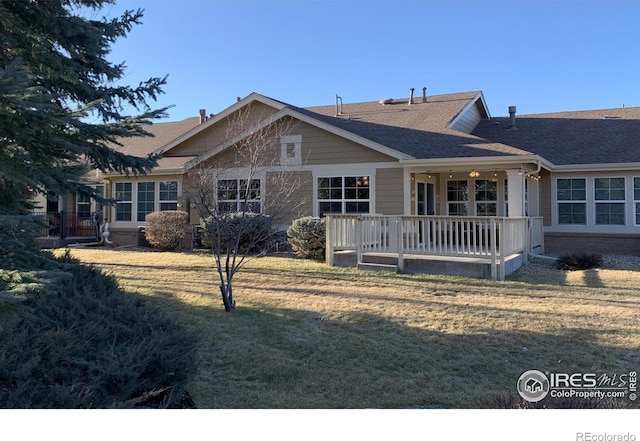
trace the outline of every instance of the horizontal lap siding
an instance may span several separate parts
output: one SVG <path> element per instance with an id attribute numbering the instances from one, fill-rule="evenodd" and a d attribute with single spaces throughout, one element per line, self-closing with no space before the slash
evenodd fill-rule
<path id="1" fill-rule="evenodd" d="M 309 171 L 293 171 L 291 172 L 279 173 L 269 172 L 266 176 L 265 209 L 266 214 L 273 216 L 273 222 L 277 225 L 289 225 L 295 219 L 305 216 L 309 216 L 313 213 L 312 204 L 313 189 L 312 178 L 312 173 Z"/>
<path id="2" fill-rule="evenodd" d="M 478 108 L 478 102 L 476 105 L 472 106 L 468 111 L 463 114 L 460 118 L 451 128 L 465 133 L 471 133 L 475 128 L 482 118 L 480 112 Z"/>
<path id="3" fill-rule="evenodd" d="M 260 103 L 254 102 L 251 106 L 248 114 L 245 114 L 246 108 L 242 109 L 201 132 L 193 136 L 181 144 L 167 152 L 168 156 L 198 155 L 206 151 L 214 148 L 225 142 L 225 140 L 236 135 L 238 133 L 249 128 L 273 114 L 278 110 Z"/>
<path id="4" fill-rule="evenodd" d="M 404 210 L 404 197 L 403 195 L 404 189 L 403 185 L 404 173 L 402 168 L 386 168 L 384 169 L 377 169 L 375 183 L 376 208 L 375 212 L 379 214 L 392 215 L 403 214 Z"/>
<path id="5" fill-rule="evenodd" d="M 395 159 L 360 145 L 354 142 L 305 123 L 300 123 L 292 130 L 292 134 L 302 134 L 302 160 L 305 165 L 338 164 L 396 161 Z"/>

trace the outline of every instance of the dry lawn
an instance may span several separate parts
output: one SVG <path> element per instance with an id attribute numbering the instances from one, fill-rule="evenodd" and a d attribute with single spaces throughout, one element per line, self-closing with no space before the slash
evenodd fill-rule
<path id="1" fill-rule="evenodd" d="M 324 264 L 281 257 L 254 259 L 237 275 L 234 292 L 238 304 L 236 312 L 224 313 L 209 255 L 198 254 L 75 249 L 71 255 L 115 274 L 124 288 L 146 295 L 158 306 L 176 312 L 189 325 L 197 328 L 204 335 L 198 376 L 189 389 L 199 408 L 397 408 L 430 407 L 463 408 L 492 407 L 495 395 L 514 394 L 517 378 L 525 371 L 624 373 L 640 367 L 640 271 L 593 270 L 549 275 L 524 275 L 502 282 L 440 276 L 379 273 L 328 267 Z"/>

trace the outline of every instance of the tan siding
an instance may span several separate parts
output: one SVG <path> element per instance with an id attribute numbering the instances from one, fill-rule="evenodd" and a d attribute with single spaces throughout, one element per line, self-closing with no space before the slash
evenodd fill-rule
<path id="1" fill-rule="evenodd" d="M 200 133 L 191 137 L 180 145 L 175 147 L 168 152 L 166 156 L 187 156 L 200 154 L 221 144 L 227 139 L 244 130 L 246 130 L 271 115 L 277 112 L 278 110 L 258 102 L 254 102 L 248 110 L 244 108 L 236 112 Z"/>
<path id="2" fill-rule="evenodd" d="M 376 204 L 376 214 L 392 215 L 403 214 L 404 210 L 403 183 L 404 176 L 403 169 L 399 168 L 387 168 L 383 169 L 377 169 L 376 174 L 375 186 Z"/>
<path id="3" fill-rule="evenodd" d="M 291 134 L 302 134 L 302 159 L 303 163 L 308 165 L 329 164 L 341 164 L 371 162 L 377 162 L 398 161 L 395 159 L 383 154 L 318 128 L 305 123 L 300 123 L 293 128 Z"/>
<path id="4" fill-rule="evenodd" d="M 475 128 L 482 118 L 477 104 L 468 109 L 452 127 L 452 129 L 460 131 L 466 133 L 471 133 Z"/>
<path id="5" fill-rule="evenodd" d="M 551 181 L 551 177 L 549 172 L 545 170 L 540 172 L 541 179 L 539 182 L 539 191 L 540 211 L 540 215 L 543 216 L 543 222 L 544 226 L 550 226 L 552 223 L 552 208 L 551 204 L 552 198 Z"/>
<path id="6" fill-rule="evenodd" d="M 265 200 L 265 213 L 274 216 L 274 225 L 289 225 L 295 219 L 300 217 L 313 215 L 312 202 L 313 191 L 312 172 L 300 171 L 298 172 L 272 173 L 267 173 L 266 179 Z"/>

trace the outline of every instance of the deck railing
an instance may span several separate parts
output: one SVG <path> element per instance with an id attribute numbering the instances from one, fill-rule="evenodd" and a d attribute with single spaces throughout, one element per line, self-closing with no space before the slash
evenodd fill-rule
<path id="1" fill-rule="evenodd" d="M 95 218 L 93 213 L 86 213 L 66 212 L 35 212 L 34 215 L 43 217 L 43 228 L 41 234 L 42 237 L 56 237 L 61 239 L 65 239 L 69 237 L 80 237 L 87 238 L 94 237 L 98 239 L 100 237 L 99 224 L 99 219 Z"/>
<path id="2" fill-rule="evenodd" d="M 533 248 L 542 245 L 542 218 L 516 217 L 464 217 L 442 216 L 394 216 L 372 215 L 328 215 L 327 220 L 327 262 L 332 266 L 334 253 L 341 250 L 356 250 L 358 263 L 362 261 L 362 253 L 391 253 L 398 254 L 398 266 L 402 271 L 404 254 L 472 257 L 490 259 L 492 268 L 492 278 L 504 279 L 504 262 L 508 256 L 521 252 L 525 260 Z"/>

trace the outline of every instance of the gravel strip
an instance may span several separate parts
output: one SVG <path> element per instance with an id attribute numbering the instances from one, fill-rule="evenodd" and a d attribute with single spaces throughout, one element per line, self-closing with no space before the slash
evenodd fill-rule
<path id="1" fill-rule="evenodd" d="M 563 271 L 556 268 L 556 263 L 557 255 L 544 255 L 542 256 L 532 255 L 530 263 L 521 267 L 513 274 L 543 274 L 562 273 Z M 601 268 L 606 269 L 632 270 L 636 271 L 640 271 L 640 256 L 623 255 L 613 254 L 603 254 L 603 263 Z"/>

